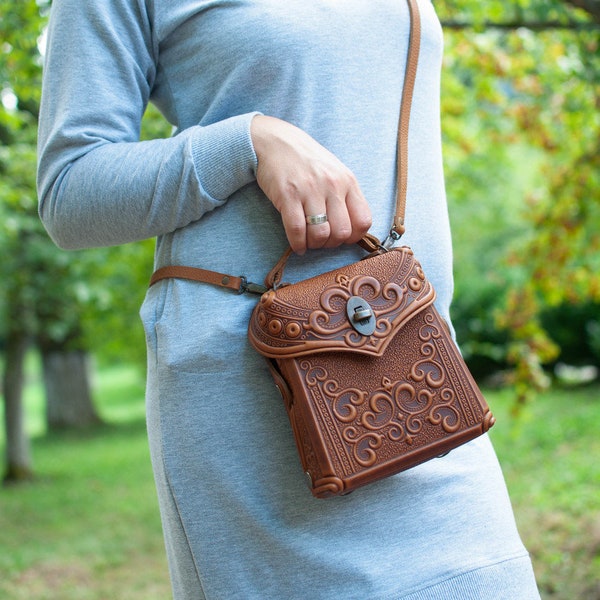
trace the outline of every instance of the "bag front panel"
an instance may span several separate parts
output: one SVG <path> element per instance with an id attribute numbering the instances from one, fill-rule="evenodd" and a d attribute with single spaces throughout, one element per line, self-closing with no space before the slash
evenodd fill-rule
<path id="1" fill-rule="evenodd" d="M 396 336 L 381 358 L 341 352 L 323 353 L 277 361 L 292 391 L 293 405 L 288 411 L 305 471 L 310 475 L 314 494 L 320 496 L 336 494 L 419 464 L 479 435 L 490 427 L 494 419 L 435 308 L 429 307 L 404 326 L 401 334 Z"/>

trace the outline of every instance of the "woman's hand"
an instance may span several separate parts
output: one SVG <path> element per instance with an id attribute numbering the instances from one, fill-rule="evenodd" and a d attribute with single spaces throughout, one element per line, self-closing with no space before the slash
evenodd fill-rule
<path id="1" fill-rule="evenodd" d="M 251 134 L 258 160 L 257 183 L 281 215 L 287 238 L 293 250 L 302 255 L 308 248 L 327 248 L 358 241 L 371 227 L 371 211 L 352 172 L 331 153 L 300 129 L 284 121 L 271 117 L 259 115 L 252 120 Z M 327 222 L 319 224 L 307 224 L 306 217 L 327 214 Z"/>

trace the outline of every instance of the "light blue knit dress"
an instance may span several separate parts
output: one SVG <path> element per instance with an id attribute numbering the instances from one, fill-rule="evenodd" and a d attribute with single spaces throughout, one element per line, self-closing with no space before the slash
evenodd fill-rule
<path id="1" fill-rule="evenodd" d="M 385 236 L 393 215 L 396 131 L 408 37 L 408 10 L 405 0 L 54 0 L 48 39 L 40 129 L 39 186 L 41 216 L 55 242 L 68 248 L 115 244 L 157 236 L 156 265 L 183 264 L 261 279 L 287 246 L 279 215 L 255 183 L 256 158 L 248 129 L 255 112 L 283 118 L 307 131 L 353 170 L 373 211 L 375 235 Z M 419 467 L 340 498 L 316 501 L 307 490 L 283 405 L 263 361 L 248 345 L 245 328 L 257 298 L 180 280 L 168 280 L 151 287 L 141 310 L 148 342 L 147 404 L 149 437 L 175 598 L 222 600 L 325 600 L 444 599 L 527 600 L 538 598 L 529 558 L 519 539 L 502 475 L 487 436 Z M 437 307 L 447 319 L 452 292 L 451 241 L 443 181 L 439 113 L 439 81 L 443 35 L 430 1 L 419 0 L 423 24 L 423 40 L 411 120 L 409 187 L 405 243 L 411 245 L 438 293 Z M 363 255 L 355 247 L 312 252 L 293 260 L 285 274 L 296 280 L 351 262 Z M 148 101 L 154 101 L 178 133 L 168 140 L 138 142 L 140 120 Z"/>

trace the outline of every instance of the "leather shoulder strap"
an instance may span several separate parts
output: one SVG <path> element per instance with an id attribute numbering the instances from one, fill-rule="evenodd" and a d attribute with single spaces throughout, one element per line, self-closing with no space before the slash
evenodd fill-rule
<path id="1" fill-rule="evenodd" d="M 245 292 L 257 294 L 262 294 L 267 291 L 266 287 L 249 281 L 243 276 L 234 276 L 199 268 L 184 266 L 166 266 L 156 270 L 153 274 L 150 280 L 149 286 L 153 285 L 159 281 L 164 279 L 175 278 L 184 279 L 206 283 L 233 290 L 241 294 Z"/>
<path id="2" fill-rule="evenodd" d="M 397 175 L 396 198 L 396 210 L 392 230 L 400 236 L 405 232 L 404 222 L 406 206 L 408 179 L 408 156 L 409 126 L 412 101 L 417 71 L 420 50 L 421 24 L 419 9 L 416 0 L 408 0 L 409 9 L 411 17 L 409 45 L 405 74 L 402 97 L 398 129 L 397 148 Z"/>
<path id="3" fill-rule="evenodd" d="M 177 278 L 204 282 L 238 291 L 242 288 L 242 279 L 239 277 L 235 277 L 217 272 L 193 267 L 181 266 L 165 266 L 155 271 L 152 276 L 150 282 L 150 286 L 163 279 L 172 278 Z"/>

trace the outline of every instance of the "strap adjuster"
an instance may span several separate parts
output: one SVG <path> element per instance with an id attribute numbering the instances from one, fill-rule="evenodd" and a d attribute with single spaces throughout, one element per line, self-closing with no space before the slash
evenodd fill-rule
<path id="1" fill-rule="evenodd" d="M 237 294 L 250 293 L 260 295 L 264 294 L 268 289 L 263 285 L 251 282 L 250 283 L 244 275 L 240 276 L 241 284 Z"/>

